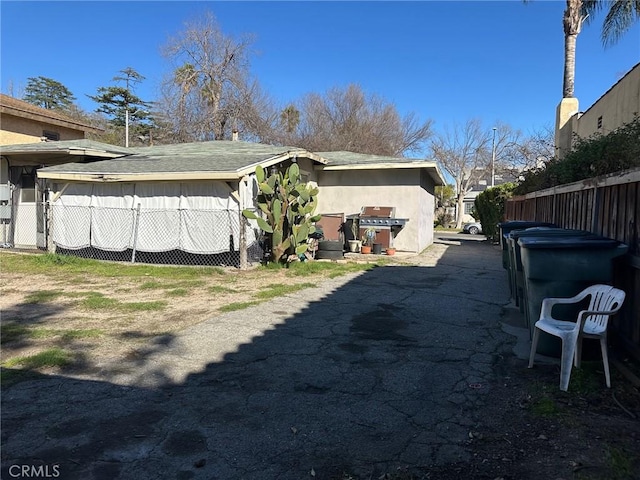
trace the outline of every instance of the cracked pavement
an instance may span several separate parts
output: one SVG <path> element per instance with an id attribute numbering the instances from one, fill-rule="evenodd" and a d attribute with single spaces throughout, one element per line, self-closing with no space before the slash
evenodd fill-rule
<path id="1" fill-rule="evenodd" d="M 345 472 L 368 479 L 389 472 L 467 460 L 472 454 L 468 446 L 469 435 L 482 420 L 486 395 L 499 379 L 493 370 L 497 362 L 512 354 L 515 338 L 501 330 L 501 310 L 510 300 L 499 247 L 465 238 L 459 241 L 439 241 L 421 255 L 399 259 L 399 263 L 330 280 L 318 286 L 239 311 L 223 314 L 183 331 L 145 359 L 134 371 L 108 369 L 94 376 L 52 376 L 11 386 L 2 395 L 2 472 L 5 479 L 10 465 L 58 465 L 62 479 L 271 479 L 340 478 Z"/>

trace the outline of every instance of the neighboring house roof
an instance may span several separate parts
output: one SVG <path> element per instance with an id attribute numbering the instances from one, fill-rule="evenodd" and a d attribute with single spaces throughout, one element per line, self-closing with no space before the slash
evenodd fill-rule
<path id="1" fill-rule="evenodd" d="M 318 152 L 318 155 L 328 160 L 328 164 L 319 168 L 330 171 L 334 170 L 399 169 L 411 168 L 418 169 L 425 169 L 434 181 L 435 185 L 445 185 L 446 183 L 437 163 L 419 159 L 364 154 L 345 151 L 338 151 L 334 152 Z"/>
<path id="2" fill-rule="evenodd" d="M 5 115 L 10 115 L 68 128 L 86 132 L 99 133 L 101 130 L 83 122 L 71 118 L 55 111 L 39 107 L 24 101 L 13 98 L 4 94 L 0 94 L 0 114 Z"/>
<path id="3" fill-rule="evenodd" d="M 98 155 L 103 154 L 107 157 L 128 155 L 131 154 L 131 150 L 113 145 L 84 139 L 46 142 L 8 145 L 0 146 L 0 153 L 3 155 L 38 155 L 54 153 L 61 153 L 65 152 L 71 155 L 76 155 L 80 152 L 85 155 L 94 154 Z"/>
<path id="4" fill-rule="evenodd" d="M 125 181 L 183 180 L 197 179 L 236 180 L 254 171 L 259 164 L 265 168 L 283 161 L 296 158 L 308 158 L 320 164 L 327 162 L 316 154 L 295 147 L 275 146 L 237 141 L 211 141 L 203 142 L 132 148 L 125 150 L 129 155 L 118 158 L 89 163 L 70 163 L 40 169 L 38 173 L 39 177 L 52 179 L 112 182 Z"/>

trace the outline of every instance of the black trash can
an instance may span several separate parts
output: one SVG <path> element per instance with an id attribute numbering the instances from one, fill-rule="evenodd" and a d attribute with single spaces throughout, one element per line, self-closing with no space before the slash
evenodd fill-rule
<path id="1" fill-rule="evenodd" d="M 594 235 L 589 232 L 580 230 L 546 227 L 533 227 L 522 230 L 512 230 L 508 235 L 508 248 L 510 267 L 513 297 L 517 306 L 519 306 L 521 312 L 524 313 L 526 298 L 524 295 L 524 281 L 520 247 L 517 242 L 519 238 L 530 237 L 544 237 L 559 238 Z"/>
<path id="2" fill-rule="evenodd" d="M 572 297 L 591 285 L 599 283 L 611 284 L 613 274 L 613 259 L 627 252 L 628 246 L 610 238 L 593 235 L 572 237 L 523 237 L 518 239 L 522 260 L 526 302 L 525 313 L 531 336 L 540 314 L 542 301 L 546 297 Z M 557 337 L 541 332 L 537 352 L 548 356 L 561 357 L 561 341 Z M 560 320 L 575 321 L 577 314 L 583 305 L 560 305 L 554 308 L 554 317 Z"/>
<path id="3" fill-rule="evenodd" d="M 551 223 L 531 221 L 509 221 L 500 223 L 498 225 L 500 232 L 500 242 L 502 250 L 502 267 L 507 270 L 511 297 L 515 299 L 515 293 L 513 290 L 512 273 L 508 248 L 508 236 L 511 231 L 518 229 L 524 229 L 534 227 L 548 227 L 552 228 L 557 226 Z"/>

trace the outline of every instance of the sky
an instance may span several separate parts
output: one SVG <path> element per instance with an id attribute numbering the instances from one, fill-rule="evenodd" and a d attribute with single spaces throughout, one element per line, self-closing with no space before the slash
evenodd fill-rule
<path id="1" fill-rule="evenodd" d="M 170 71 L 170 63 L 161 54 L 162 47 L 188 23 L 211 11 L 225 34 L 233 36 L 254 35 L 251 71 L 266 92 L 283 106 L 309 93 L 323 93 L 332 88 L 358 84 L 367 93 L 376 95 L 395 105 L 402 116 L 413 112 L 421 121 L 431 119 L 436 132 L 477 117 L 489 130 L 499 121 L 527 134 L 553 127 L 556 108 L 562 96 L 563 56 L 564 45 L 562 23 L 565 2 L 538 0 L 469 1 L 357 2 L 335 1 L 213 1 L 109 1 L 1 1 L 0 91 L 20 97 L 29 77 L 46 76 L 64 84 L 75 96 L 79 105 L 90 112 L 98 107 L 86 95 L 95 95 L 98 87 L 114 85 L 112 79 L 129 66 L 147 78 L 135 91 L 143 100 L 154 100 L 161 78 Z M 617 45 L 604 49 L 599 36 L 603 12 L 580 33 L 577 41 L 575 94 L 583 112 L 640 60 L 640 25 L 636 24 Z"/>

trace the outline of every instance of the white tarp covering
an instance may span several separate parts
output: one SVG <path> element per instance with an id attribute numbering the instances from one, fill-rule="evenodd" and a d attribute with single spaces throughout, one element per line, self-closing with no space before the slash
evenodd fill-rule
<path id="1" fill-rule="evenodd" d="M 231 196 L 232 190 L 225 182 L 212 181 L 188 183 L 166 182 L 127 184 L 70 184 L 53 204 L 53 240 L 60 247 L 71 249 L 91 247 L 112 251 L 121 251 L 134 248 L 139 251 L 158 252 L 177 250 L 201 254 L 211 254 L 229 252 L 232 238 L 235 251 L 239 248 L 239 203 Z M 256 241 L 252 231 L 248 229 L 247 245 Z M 253 207 L 253 199 L 243 199 L 247 208 Z"/>
<path id="2" fill-rule="evenodd" d="M 91 246 L 97 248 L 110 251 L 123 251 L 131 247 L 133 238 L 134 214 L 133 207 L 134 203 L 133 184 L 95 184 L 93 188 L 91 199 L 91 214 Z"/>
<path id="3" fill-rule="evenodd" d="M 52 222 L 52 233 L 54 241 L 58 246 L 67 249 L 77 249 L 86 248 L 91 246 L 91 201 L 92 185 L 86 184 L 70 184 L 65 190 L 63 195 L 59 197 L 55 203 L 55 214 L 60 213 L 60 215 L 56 215 Z"/>

